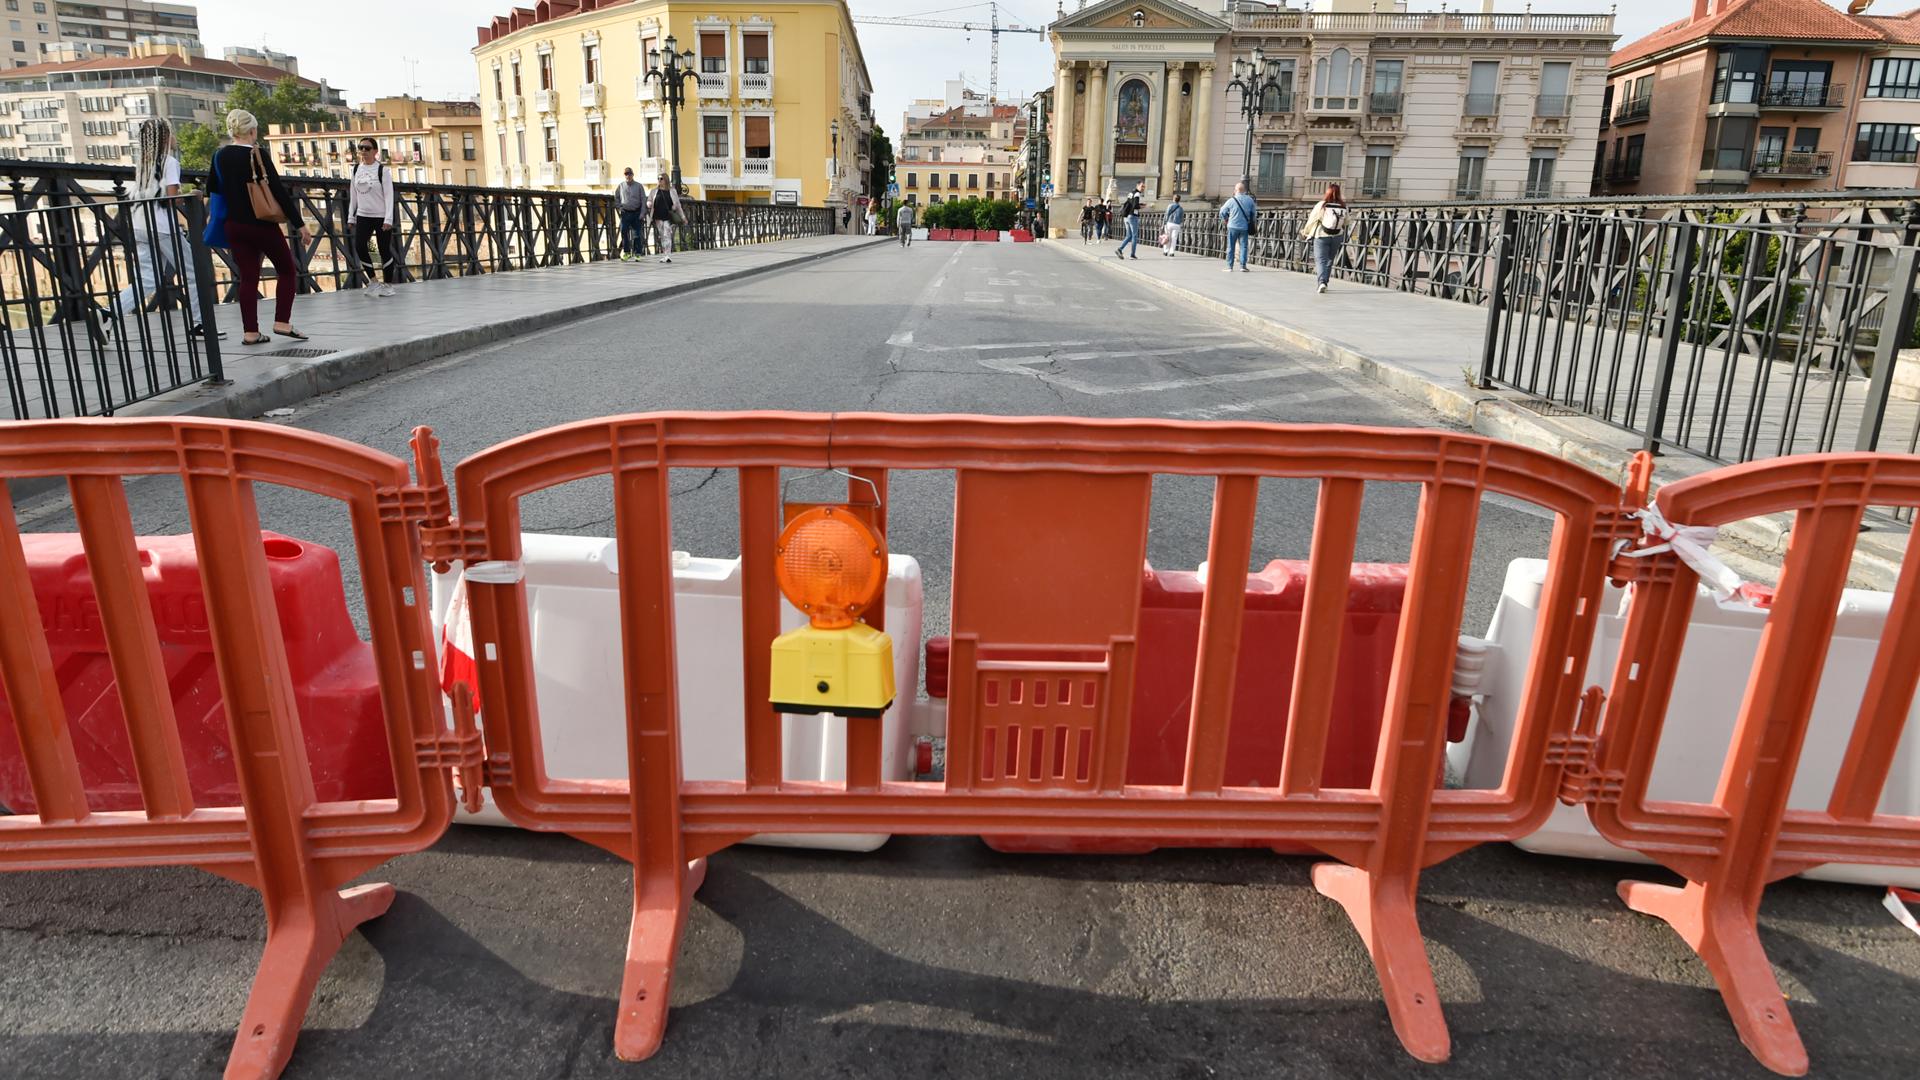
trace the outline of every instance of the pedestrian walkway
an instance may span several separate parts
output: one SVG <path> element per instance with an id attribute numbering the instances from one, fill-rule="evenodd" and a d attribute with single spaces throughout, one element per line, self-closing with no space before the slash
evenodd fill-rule
<path id="1" fill-rule="evenodd" d="M 311 340 L 272 338 L 264 345 L 244 346 L 240 308 L 232 303 L 217 306 L 216 323 L 227 336 L 219 343 L 228 385 L 195 385 L 123 408 L 118 416 L 199 415 L 251 418 L 348 385 L 480 345 L 622 307 L 648 302 L 690 290 L 800 265 L 887 241 L 879 238 L 831 235 L 675 254 L 672 263 L 607 261 L 403 284 L 392 298 L 376 298 L 356 290 L 303 295 L 296 300 L 292 325 Z M 97 357 L 82 333 L 78 346 L 78 369 L 86 373 Z M 28 398 L 38 400 L 42 388 L 31 365 L 23 366 Z M 68 400 L 64 383 L 75 371 L 59 365 L 54 371 L 60 401 Z M 261 329 L 272 326 L 272 300 L 267 296 L 259 305 Z M 110 345 L 96 359 L 110 367 L 120 358 Z M 176 336 L 176 354 L 186 357 L 184 338 Z M 165 363 L 165 341 L 151 344 Z M 153 332 L 159 332 L 158 316 L 148 319 Z M 185 328 L 170 319 L 177 336 Z"/>
<path id="2" fill-rule="evenodd" d="M 1476 388 L 1487 322 L 1487 312 L 1478 306 L 1336 280 L 1326 294 L 1318 294 L 1312 274 L 1256 266 L 1250 273 L 1226 272 L 1218 258 L 1183 254 L 1167 259 L 1156 251 L 1136 259 L 1116 259 L 1111 247 L 1058 242 L 1049 247 L 1160 286 L 1221 316 L 1251 333 L 1307 352 L 1356 371 L 1475 431 L 1550 452 L 1609 476 L 1619 476 L 1642 441 L 1639 435 L 1545 405 L 1520 393 Z M 1891 590 L 1904 554 L 1909 530 L 1884 520 L 1862 537 L 1853 567 L 1856 584 Z M 1763 554 L 1783 553 L 1789 518 L 1778 516 L 1742 522 L 1723 531 Z M 1656 485 L 1709 470 L 1714 464 L 1685 452 L 1660 455 Z"/>

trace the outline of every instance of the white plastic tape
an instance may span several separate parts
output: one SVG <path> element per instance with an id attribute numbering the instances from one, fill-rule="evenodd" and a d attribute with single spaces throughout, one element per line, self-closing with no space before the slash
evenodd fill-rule
<path id="1" fill-rule="evenodd" d="M 1739 575 L 1708 551 L 1717 538 L 1719 529 L 1709 526 L 1676 526 L 1669 522 L 1657 507 L 1650 506 L 1633 515 L 1641 521 L 1644 535 L 1658 543 L 1622 552 L 1627 557 L 1646 557 L 1671 551 L 1698 574 L 1700 579 L 1718 599 L 1725 600 L 1734 595 L 1743 583 Z"/>
<path id="2" fill-rule="evenodd" d="M 464 567 L 463 576 L 466 581 L 481 584 L 501 585 L 518 583 L 524 579 L 525 573 L 523 564 L 517 561 L 483 561 Z"/>
<path id="3" fill-rule="evenodd" d="M 1902 925 L 1920 935 L 1920 924 L 1906 905 L 1905 900 L 1911 898 L 1920 898 L 1917 894 L 1896 888 L 1889 888 L 1883 901 L 1884 905 Z"/>

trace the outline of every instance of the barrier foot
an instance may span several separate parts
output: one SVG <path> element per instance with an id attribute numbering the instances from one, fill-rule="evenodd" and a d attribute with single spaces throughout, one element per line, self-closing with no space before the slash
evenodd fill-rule
<path id="1" fill-rule="evenodd" d="M 656 882 L 636 864 L 634 906 L 614 1036 L 615 1055 L 621 1060 L 632 1062 L 646 1060 L 658 1050 L 664 1036 L 673 965 L 693 895 L 705 878 L 706 859 L 697 859 L 687 864 L 684 874 L 662 875 Z M 679 887 L 675 888 L 673 878 L 679 878 Z"/>
<path id="2" fill-rule="evenodd" d="M 348 935 L 360 924 L 387 912 L 396 894 L 391 884 L 374 883 L 313 897 L 311 905 L 296 899 L 277 914 L 270 908 L 267 941 L 224 1075 L 227 1080 L 274 1080 L 288 1063 L 318 980 Z"/>
<path id="3" fill-rule="evenodd" d="M 1450 1056 L 1450 1037 L 1415 914 L 1412 887 L 1382 881 L 1363 869 L 1339 863 L 1323 863 L 1313 866 L 1313 883 L 1320 893 L 1342 904 L 1372 957 L 1392 1024 L 1405 1049 L 1414 1057 L 1428 1063 L 1444 1063 Z"/>
<path id="4" fill-rule="evenodd" d="M 1757 933 L 1757 924 L 1736 895 L 1694 882 L 1682 887 L 1631 880 L 1619 883 L 1618 893 L 1630 909 L 1662 919 L 1672 927 L 1706 964 L 1718 987 L 1742 1042 L 1764 1066 L 1781 1075 L 1802 1076 L 1809 1070 L 1809 1059 Z"/>

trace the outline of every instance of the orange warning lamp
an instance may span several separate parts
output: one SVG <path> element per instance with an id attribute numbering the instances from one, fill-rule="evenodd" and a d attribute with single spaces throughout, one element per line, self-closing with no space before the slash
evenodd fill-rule
<path id="1" fill-rule="evenodd" d="M 882 598 L 887 578 L 887 550 L 883 536 L 848 505 L 811 506 L 790 517 L 776 544 L 776 579 L 787 600 L 808 616 L 809 625 L 781 635 L 772 644 L 770 700 L 780 712 L 802 714 L 829 712 L 844 716 L 880 716 L 892 702 L 895 693 L 890 636 L 861 621 L 863 614 Z"/>

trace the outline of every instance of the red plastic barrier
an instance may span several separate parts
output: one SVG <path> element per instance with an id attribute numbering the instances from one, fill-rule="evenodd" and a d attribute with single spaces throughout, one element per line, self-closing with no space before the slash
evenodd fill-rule
<path id="1" fill-rule="evenodd" d="M 1033 242 L 1035 238 L 1033 233 L 1027 230 L 1016 229 L 1011 231 L 1012 242 L 1019 243 L 1029 243 Z"/>
<path id="2" fill-rule="evenodd" d="M 1183 780 L 1205 581 L 1197 572 L 1147 570 L 1144 581 L 1126 777 L 1128 784 L 1178 786 Z M 1307 586 L 1308 563 L 1278 559 L 1247 579 L 1243 619 L 1243 652 L 1255 661 L 1237 665 L 1225 781 L 1228 786 L 1277 786 L 1286 743 L 1288 708 Z M 1397 564 L 1354 564 L 1350 574 L 1322 783 L 1327 788 L 1366 788 L 1370 784 L 1409 567 Z M 1151 841 L 1085 837 L 988 836 L 985 841 L 997 850 L 1013 852 L 1144 853 L 1161 847 L 1246 846 L 1250 843 L 1180 839 Z M 927 643 L 925 672 L 928 696 L 943 699 L 947 693 L 949 641 L 939 637 Z M 1280 851 L 1308 851 L 1306 845 L 1276 845 Z"/>
<path id="3" fill-rule="evenodd" d="M 945 241 L 953 238 L 951 230 L 938 228 L 928 230 L 928 239 L 934 241 Z"/>
<path id="4" fill-rule="evenodd" d="M 949 239 L 956 241 L 965 241 L 970 242 L 977 238 L 974 230 L 955 229 L 951 231 Z"/>
<path id="5" fill-rule="evenodd" d="M 266 561 L 317 799 L 324 802 L 393 798 L 394 783 L 372 647 L 360 640 L 348 616 L 336 552 L 322 546 L 265 532 Z M 89 805 L 97 810 L 139 810 L 143 804 L 135 762 L 85 554 L 78 534 L 25 534 L 21 541 L 59 684 Z M 196 806 L 239 805 L 240 796 L 195 547 L 191 535 L 135 538 L 153 611 L 189 781 Z M 0 699 L 0 803 L 18 813 L 37 813 L 28 772 L 6 701 Z"/>

